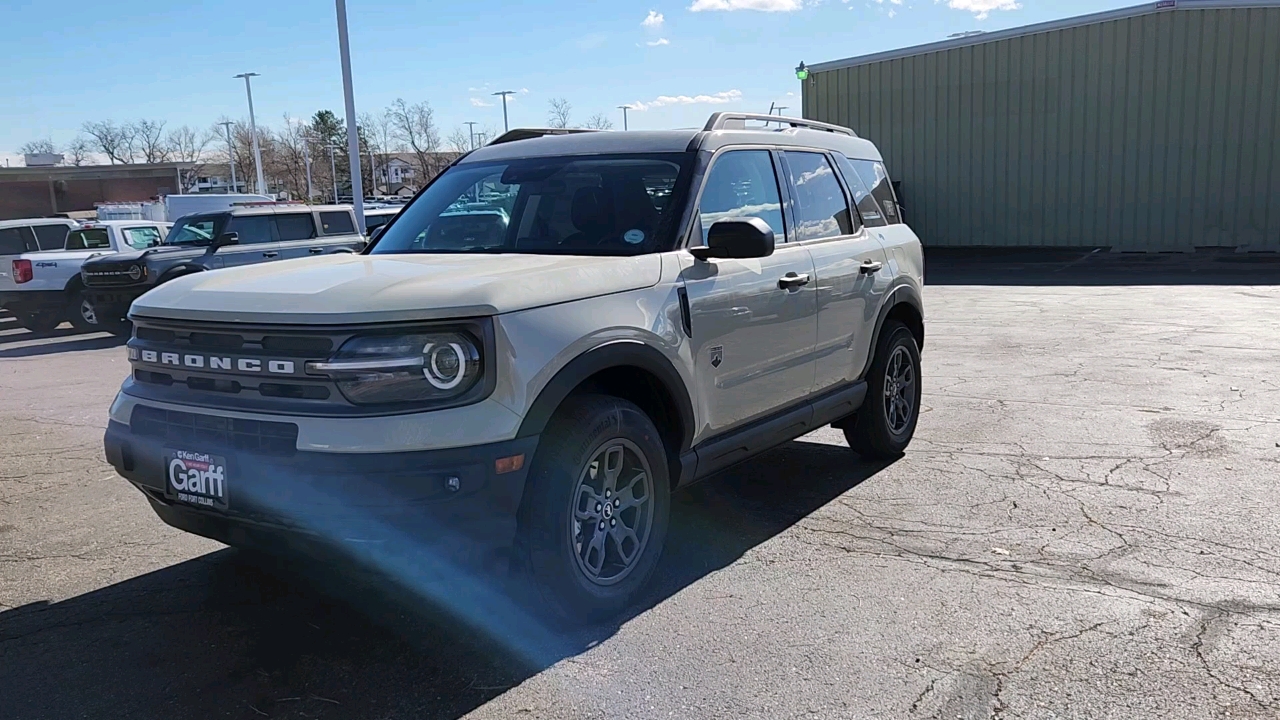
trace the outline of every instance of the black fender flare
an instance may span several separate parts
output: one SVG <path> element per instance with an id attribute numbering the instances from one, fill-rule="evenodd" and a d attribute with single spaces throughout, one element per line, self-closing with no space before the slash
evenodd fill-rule
<path id="1" fill-rule="evenodd" d="M 161 273 L 157 280 L 156 285 L 162 284 L 178 277 L 199 272 L 204 272 L 209 269 L 199 264 L 183 263 L 168 269 Z"/>
<path id="2" fill-rule="evenodd" d="M 911 305 L 922 318 L 924 317 L 923 304 L 919 291 L 912 285 L 902 284 L 889 292 L 879 310 L 868 355 L 860 376 L 865 378 L 872 364 L 883 326 L 890 312 L 896 305 L 905 304 Z M 923 350 L 923 341 L 920 346 Z"/>
<path id="3" fill-rule="evenodd" d="M 541 433 L 558 407 L 582 382 L 601 371 L 617 367 L 634 367 L 649 373 L 661 382 L 672 399 L 680 417 L 683 433 L 679 452 L 687 451 L 691 447 L 694 428 L 694 417 L 691 396 L 683 379 L 670 360 L 658 350 L 642 342 L 630 340 L 620 340 L 598 346 L 581 354 L 562 367 L 541 390 L 521 423 L 517 437 L 528 437 Z"/>

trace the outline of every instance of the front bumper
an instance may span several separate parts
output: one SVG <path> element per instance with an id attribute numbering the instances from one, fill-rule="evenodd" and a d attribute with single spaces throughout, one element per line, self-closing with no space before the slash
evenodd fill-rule
<path id="1" fill-rule="evenodd" d="M 134 300 L 146 293 L 150 289 L 149 285 L 142 287 L 104 288 L 86 287 L 89 298 L 95 307 L 95 311 L 101 316 L 110 315 L 108 316 L 123 318 L 127 316 L 128 311 Z"/>
<path id="2" fill-rule="evenodd" d="M 378 564 L 380 553 L 404 557 L 407 550 L 441 572 L 506 569 L 516 534 L 517 518 L 529 465 L 537 444 L 537 436 L 484 445 L 440 450 L 375 454 L 307 452 L 251 452 L 222 444 L 231 434 L 190 432 L 181 439 L 158 437 L 153 427 L 110 420 L 104 441 L 106 456 L 118 473 L 143 492 L 159 517 L 169 525 L 234 546 L 253 547 L 279 554 L 331 555 L 334 551 Z M 227 510 L 204 509 L 180 503 L 166 495 L 165 450 L 184 450 L 220 456 L 226 459 Z M 498 474 L 494 460 L 524 454 L 522 469 Z M 222 419 L 209 414 L 209 422 Z"/>

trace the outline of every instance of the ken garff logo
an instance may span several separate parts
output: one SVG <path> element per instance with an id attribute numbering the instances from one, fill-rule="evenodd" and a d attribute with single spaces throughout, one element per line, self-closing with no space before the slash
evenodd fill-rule
<path id="1" fill-rule="evenodd" d="M 714 346 L 709 349 L 710 357 L 710 362 L 713 368 L 717 368 L 722 364 L 723 358 L 723 346 Z"/>
<path id="2" fill-rule="evenodd" d="M 246 373 L 264 373 L 286 375 L 296 374 L 296 362 L 289 360 L 282 360 L 219 356 L 207 356 L 202 354 L 166 352 L 151 350 L 141 350 L 131 347 L 128 350 L 128 357 L 132 361 L 192 369 L 219 370 Z"/>

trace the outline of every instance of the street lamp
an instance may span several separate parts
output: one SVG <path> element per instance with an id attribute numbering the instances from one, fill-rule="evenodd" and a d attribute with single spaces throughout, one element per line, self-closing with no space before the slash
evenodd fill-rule
<path id="1" fill-rule="evenodd" d="M 789 108 L 789 106 L 778 106 L 774 109 L 776 109 L 779 117 L 783 117 L 783 113 L 782 111 Z"/>
<path id="2" fill-rule="evenodd" d="M 336 177 L 336 168 L 335 151 L 338 146 L 336 146 L 331 143 L 327 145 L 331 160 L 331 175 L 333 186 L 334 205 L 339 203 L 338 187 Z"/>
<path id="3" fill-rule="evenodd" d="M 475 139 L 475 134 L 474 127 L 477 123 L 473 121 L 469 121 L 464 123 L 469 126 L 470 140 L 470 149 L 474 150 L 476 146 Z"/>
<path id="4" fill-rule="evenodd" d="M 628 105 L 621 105 L 617 107 L 623 111 L 624 127 L 624 131 L 628 130 L 628 117 L 627 113 L 632 107 Z"/>
<path id="5" fill-rule="evenodd" d="M 258 193 L 266 193 L 266 188 L 255 121 L 253 104 L 250 81 L 250 77 L 259 76 L 259 74 L 250 72 L 237 75 L 233 78 L 243 78 L 245 83 L 250 117 L 250 127 Z"/>
<path id="6" fill-rule="evenodd" d="M 366 228 L 364 217 L 362 180 L 360 172 L 360 158 L 357 120 L 354 103 L 346 7 L 346 0 L 335 0 L 343 81 L 347 130 L 348 150 L 350 165 L 353 205 L 358 230 L 363 234 Z"/>
<path id="7" fill-rule="evenodd" d="M 797 79 L 802 80 L 800 81 L 806 80 L 809 76 L 809 71 L 806 66 L 804 62 L 800 62 L 795 70 Z"/>
<path id="8" fill-rule="evenodd" d="M 230 121 L 225 121 L 218 124 L 224 127 L 226 134 L 228 149 L 228 156 L 230 167 L 232 192 L 238 192 L 238 187 L 236 178 L 234 154 L 234 150 L 232 142 L 231 127 L 234 123 Z"/>
<path id="9" fill-rule="evenodd" d="M 507 101 L 508 96 L 515 94 L 515 91 L 501 91 L 493 93 L 493 95 L 502 97 L 504 120 L 504 132 L 509 131 Z"/>
<path id="10" fill-rule="evenodd" d="M 307 203 L 310 203 L 314 197 L 314 192 L 312 174 L 312 164 L 309 152 L 309 146 L 312 138 L 309 135 L 303 134 L 302 140 L 307 183 Z"/>

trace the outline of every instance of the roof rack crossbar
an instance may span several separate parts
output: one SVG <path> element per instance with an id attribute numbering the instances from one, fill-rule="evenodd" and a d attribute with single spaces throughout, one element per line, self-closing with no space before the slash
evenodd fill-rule
<path id="1" fill-rule="evenodd" d="M 554 135 L 561 135 L 592 132 L 600 132 L 594 129 L 578 128 L 516 128 L 508 131 L 489 142 L 490 146 L 521 140 L 530 139 Z"/>
<path id="2" fill-rule="evenodd" d="M 783 125 L 788 125 L 793 128 L 799 128 L 815 130 L 857 137 L 856 133 L 849 128 L 813 120 L 757 113 L 737 112 L 718 112 L 712 114 L 704 127 L 704 131 L 712 131 L 726 129 L 744 129 L 746 120 L 752 120 Z"/>

